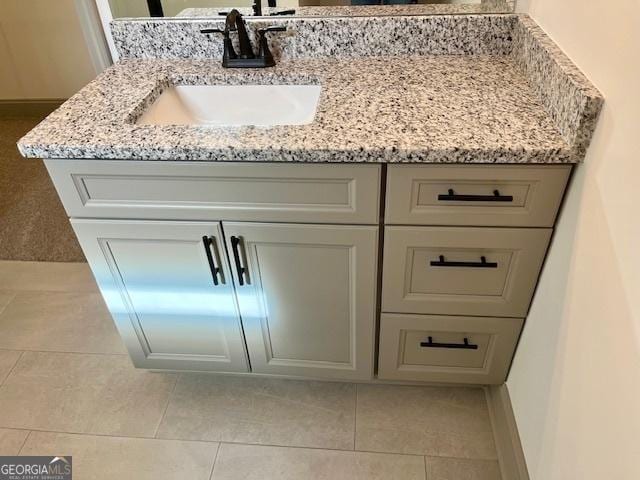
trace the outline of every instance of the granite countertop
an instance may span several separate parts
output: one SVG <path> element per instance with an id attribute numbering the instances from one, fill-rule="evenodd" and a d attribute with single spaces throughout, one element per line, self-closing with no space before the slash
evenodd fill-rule
<path id="1" fill-rule="evenodd" d="M 19 141 L 19 149 L 26 157 L 167 160 L 341 162 L 423 162 L 556 163 L 577 161 L 521 70 L 511 57 L 499 55 L 435 55 L 408 57 L 372 57 L 357 59 L 311 59 L 282 61 L 273 69 L 223 69 L 218 60 L 125 60 L 108 69 Z M 265 83 L 322 84 L 322 90 L 315 121 L 307 125 L 264 127 L 205 127 L 136 125 L 135 120 L 164 87 L 170 84 Z"/>

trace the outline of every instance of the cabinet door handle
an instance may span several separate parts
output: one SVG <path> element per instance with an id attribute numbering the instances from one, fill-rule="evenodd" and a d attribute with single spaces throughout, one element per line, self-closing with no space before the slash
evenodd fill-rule
<path id="1" fill-rule="evenodd" d="M 447 194 L 442 194 L 438 195 L 438 201 L 456 201 L 479 202 L 513 202 L 513 195 L 501 195 L 498 189 L 493 191 L 493 195 L 472 195 L 456 194 L 453 189 L 449 189 Z"/>
<path id="2" fill-rule="evenodd" d="M 429 336 L 427 342 L 421 342 L 420 346 L 424 348 L 437 348 L 458 349 L 462 349 L 477 350 L 479 345 L 469 343 L 469 339 L 465 337 L 462 344 L 452 343 L 438 343 L 433 341 L 433 337 Z"/>
<path id="3" fill-rule="evenodd" d="M 225 281 L 221 269 L 218 265 L 220 265 L 215 237 L 203 236 L 202 239 L 205 251 L 211 272 L 214 285 L 216 286 L 220 283 L 225 284 Z M 220 282 L 218 278 L 218 277 L 220 276 Z"/>
<path id="4" fill-rule="evenodd" d="M 231 236 L 230 238 L 234 260 L 236 268 L 238 279 L 240 286 L 246 285 L 250 284 L 247 268 L 243 266 L 242 259 L 243 258 L 240 251 L 242 241 L 242 237 Z"/>
<path id="5" fill-rule="evenodd" d="M 481 262 L 453 261 L 446 261 L 444 256 L 440 254 L 439 260 L 435 261 L 430 261 L 430 266 L 441 267 L 459 267 L 482 268 L 497 268 L 498 266 L 497 262 L 487 262 L 485 256 L 481 256 Z"/>

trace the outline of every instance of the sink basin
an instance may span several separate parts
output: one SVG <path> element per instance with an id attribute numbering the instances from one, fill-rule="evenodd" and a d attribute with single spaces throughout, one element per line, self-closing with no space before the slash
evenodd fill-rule
<path id="1" fill-rule="evenodd" d="M 196 86 L 174 86 L 164 90 L 154 103 L 149 106 L 136 123 L 144 125 L 183 125 L 206 126 L 249 126 L 301 125 L 311 123 L 314 119 L 321 89 L 319 85 L 198 85 Z"/>

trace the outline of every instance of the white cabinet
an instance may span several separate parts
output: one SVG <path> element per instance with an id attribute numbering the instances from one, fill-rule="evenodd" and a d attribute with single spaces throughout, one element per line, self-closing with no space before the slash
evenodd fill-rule
<path id="1" fill-rule="evenodd" d="M 380 165 L 275 164 L 188 162 L 139 162 L 50 160 L 47 166 L 106 301 L 136 366 L 155 369 L 264 373 L 320 378 L 371 379 L 374 374 L 380 186 Z"/>
<path id="2" fill-rule="evenodd" d="M 229 265 L 224 254 L 224 241 L 219 223 L 129 221 L 111 220 L 72 220 L 72 224 L 109 308 L 135 365 L 143 368 L 230 371 L 248 371 L 248 363 Z M 219 268 L 214 281 L 213 268 Z"/>
<path id="3" fill-rule="evenodd" d="M 383 280 L 383 311 L 393 313 L 422 313 L 426 314 L 519 317 L 526 315 L 551 234 L 551 229 L 531 228 L 430 227 L 415 226 L 409 227 L 390 226 L 385 229 L 384 275 Z"/>
<path id="4" fill-rule="evenodd" d="M 373 374 L 374 328 L 375 324 L 377 244 L 378 228 L 353 226 L 258 224 L 225 222 L 224 227 L 228 251 L 232 262 L 237 294 L 253 372 L 302 376 L 353 379 L 370 379 Z"/>
<path id="5" fill-rule="evenodd" d="M 56 159 L 44 161 L 69 216 L 76 218 L 118 218 L 175 220 L 289 222 L 329 224 L 378 224 L 380 208 L 380 166 L 372 164 L 334 164 L 274 163 L 131 161 L 89 160 L 85 161 Z"/>
<path id="6" fill-rule="evenodd" d="M 376 351 L 379 377 L 386 380 L 473 383 L 499 383 L 504 380 L 543 260 L 570 170 L 568 166 L 409 165 L 333 164 L 56 160 L 45 162 L 112 314 L 136 366 L 150 369 L 238 372 L 299 377 L 366 381 L 375 378 Z"/>
<path id="7" fill-rule="evenodd" d="M 373 376 L 374 337 L 376 294 L 377 227 L 162 221 L 76 220 L 73 226 L 136 366 L 147 368 L 249 372 L 245 339 L 252 372 L 326 378 L 369 379 Z"/>
<path id="8" fill-rule="evenodd" d="M 523 322 L 521 318 L 506 318 L 471 316 L 392 314 L 381 314 L 379 359 L 378 376 L 383 379 L 416 381 L 449 382 L 479 384 L 501 384 L 505 379 Z"/>

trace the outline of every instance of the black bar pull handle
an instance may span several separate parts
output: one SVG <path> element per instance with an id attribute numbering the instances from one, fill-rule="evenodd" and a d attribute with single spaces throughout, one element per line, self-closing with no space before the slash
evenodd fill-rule
<path id="1" fill-rule="evenodd" d="M 240 286 L 250 283 L 247 269 L 243 266 L 242 261 L 242 256 L 240 252 L 241 245 L 242 241 L 242 237 L 231 236 L 230 238 L 234 260 L 236 268 L 238 279 Z"/>
<path id="2" fill-rule="evenodd" d="M 477 350 L 479 345 L 469 343 L 469 339 L 465 337 L 462 344 L 452 343 L 442 343 L 434 342 L 432 336 L 429 336 L 427 342 L 421 342 L 420 346 L 424 348 L 439 348 L 456 349 L 460 349 Z"/>
<path id="3" fill-rule="evenodd" d="M 472 195 L 456 194 L 453 189 L 448 189 L 448 193 L 438 195 L 438 201 L 456 201 L 479 202 L 513 202 L 513 195 L 501 195 L 498 189 L 493 191 L 493 195 Z"/>
<path id="4" fill-rule="evenodd" d="M 221 268 L 218 266 L 219 264 L 217 247 L 215 237 L 209 236 L 203 236 L 202 239 L 205 251 L 211 272 L 214 285 L 218 287 L 219 283 L 225 284 L 225 281 L 222 272 Z"/>
<path id="5" fill-rule="evenodd" d="M 430 266 L 441 267 L 459 267 L 482 268 L 497 268 L 498 266 L 497 262 L 487 262 L 486 257 L 481 255 L 481 262 L 455 261 L 446 261 L 444 256 L 440 255 L 438 260 L 434 261 L 430 261 Z"/>

